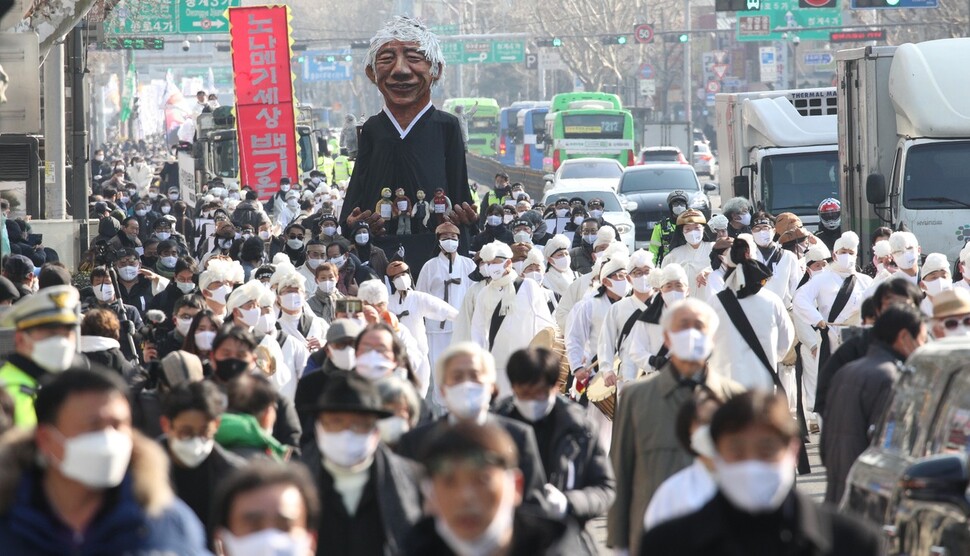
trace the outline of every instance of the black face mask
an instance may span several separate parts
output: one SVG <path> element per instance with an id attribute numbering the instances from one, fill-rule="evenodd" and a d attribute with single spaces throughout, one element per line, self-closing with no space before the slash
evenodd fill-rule
<path id="1" fill-rule="evenodd" d="M 158 260 L 158 256 L 142 256 L 141 259 L 143 267 L 154 268 Z"/>
<path id="2" fill-rule="evenodd" d="M 231 358 L 213 362 L 215 366 L 214 374 L 223 382 L 228 382 L 242 375 L 249 370 L 251 364 L 240 359 Z"/>

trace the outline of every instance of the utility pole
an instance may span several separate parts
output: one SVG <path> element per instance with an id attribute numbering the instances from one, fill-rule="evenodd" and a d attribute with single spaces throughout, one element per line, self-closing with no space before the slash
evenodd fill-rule
<path id="1" fill-rule="evenodd" d="M 686 146 L 685 156 L 692 157 L 693 147 L 692 106 L 693 98 L 691 75 L 691 33 L 690 0 L 684 0 L 684 11 L 686 35 L 687 39 L 684 43 L 683 96 L 686 122 L 688 131 L 688 143 Z"/>
<path id="2" fill-rule="evenodd" d="M 70 195 L 71 215 L 79 224 L 79 244 L 81 253 L 88 248 L 89 242 L 87 203 L 89 186 L 88 182 L 89 170 L 88 164 L 87 123 L 85 115 L 87 103 L 84 78 L 85 68 L 85 50 L 82 32 L 79 24 L 69 34 L 70 53 L 68 61 L 71 81 L 70 94 L 72 105 L 72 137 L 71 147 L 72 185 Z"/>
<path id="3" fill-rule="evenodd" d="M 38 217 L 59 220 L 67 218 L 65 191 L 65 172 L 66 168 L 65 151 L 66 147 L 65 132 L 65 110 L 64 45 L 62 41 L 53 45 L 43 65 L 44 77 L 44 115 L 45 161 L 52 169 L 52 182 L 47 182 L 47 174 L 45 170 L 45 189 L 49 193 L 40 195 L 49 209 Z"/>

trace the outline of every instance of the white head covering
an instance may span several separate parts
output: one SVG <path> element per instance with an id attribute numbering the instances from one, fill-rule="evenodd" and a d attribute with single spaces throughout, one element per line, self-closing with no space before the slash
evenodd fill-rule
<path id="1" fill-rule="evenodd" d="M 235 289 L 229 296 L 226 305 L 227 313 L 231 314 L 233 310 L 251 301 L 258 301 L 265 289 L 259 281 L 253 280 Z"/>
<path id="2" fill-rule="evenodd" d="M 945 270 L 949 276 L 950 265 L 945 255 L 941 253 L 931 253 L 926 258 L 921 270 L 923 277 L 933 272 L 940 270 Z"/>
<path id="3" fill-rule="evenodd" d="M 919 247 L 918 241 L 915 235 L 910 232 L 900 231 L 892 233 L 888 241 L 893 253 L 903 251 L 910 247 Z"/>
<path id="4" fill-rule="evenodd" d="M 852 231 L 845 231 L 834 243 L 834 250 L 837 251 L 841 249 L 849 249 L 857 253 L 858 253 L 858 248 L 860 241 L 858 235 Z"/>
<path id="5" fill-rule="evenodd" d="M 632 272 L 636 268 L 647 267 L 653 269 L 655 268 L 654 257 L 650 251 L 643 249 L 636 250 L 630 257 L 629 262 L 628 271 Z"/>
<path id="6" fill-rule="evenodd" d="M 626 269 L 629 263 L 629 258 L 622 254 L 616 254 L 603 261 L 599 274 L 600 280 L 601 280 L 618 271 Z"/>
<path id="7" fill-rule="evenodd" d="M 511 248 L 505 243 L 498 241 L 494 241 L 483 246 L 479 254 L 482 261 L 488 262 L 500 257 L 507 259 L 511 259 L 513 255 Z"/>
<path id="8" fill-rule="evenodd" d="M 659 289 L 665 284 L 678 281 L 688 286 L 689 283 L 686 271 L 680 264 L 674 263 L 665 266 L 660 270 L 650 273 L 650 282 L 652 287 Z"/>
<path id="9" fill-rule="evenodd" d="M 535 248 L 530 249 L 524 262 L 523 268 L 526 268 L 534 264 L 538 265 L 541 268 L 545 269 L 545 257 L 539 249 L 534 247 Z"/>
<path id="10" fill-rule="evenodd" d="M 593 244 L 594 249 L 599 246 L 612 244 L 615 240 L 615 231 L 610 226 L 603 226 L 597 231 L 596 238 Z"/>
<path id="11" fill-rule="evenodd" d="M 209 260 L 208 267 L 200 274 L 199 281 L 200 290 L 207 289 L 210 284 L 214 282 L 235 282 L 235 271 L 234 266 L 231 262 L 220 259 Z"/>
<path id="12" fill-rule="evenodd" d="M 389 293 L 387 287 L 379 280 L 374 279 L 365 281 L 359 285 L 357 297 L 364 302 L 372 305 L 376 305 L 382 303 L 387 303 L 389 299 Z"/>
<path id="13" fill-rule="evenodd" d="M 892 252 L 892 249 L 888 241 L 889 240 L 879 240 L 874 244 L 873 249 L 874 255 L 877 257 L 882 258 L 890 256 Z"/>
<path id="14" fill-rule="evenodd" d="M 826 245 L 821 241 L 817 241 L 816 243 L 810 246 L 806 254 L 806 259 L 808 264 L 815 262 L 826 260 L 831 258 L 831 253 Z"/>
<path id="15" fill-rule="evenodd" d="M 270 280 L 270 287 L 274 291 L 278 292 L 283 289 L 291 287 L 297 287 L 301 293 L 305 292 L 306 278 L 294 269 L 283 269 L 277 268 Z"/>
<path id="16" fill-rule="evenodd" d="M 556 252 L 563 249 L 568 250 L 571 246 L 571 242 L 565 235 L 557 234 L 548 240 L 543 249 L 543 255 L 547 258 L 549 258 Z"/>

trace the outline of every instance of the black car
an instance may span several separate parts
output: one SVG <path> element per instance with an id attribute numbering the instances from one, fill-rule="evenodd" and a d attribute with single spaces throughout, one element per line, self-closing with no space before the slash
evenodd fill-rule
<path id="1" fill-rule="evenodd" d="M 887 537 L 891 552 L 905 554 L 970 554 L 970 499 L 967 494 L 970 478 L 967 465 L 967 454 L 970 450 L 970 341 L 946 339 L 924 346 L 907 361 L 907 369 L 894 386 L 892 398 L 883 419 L 873 432 L 872 444 L 856 461 L 849 474 L 840 507 L 881 526 Z"/>
<path id="2" fill-rule="evenodd" d="M 655 164 L 646 166 L 635 166 L 625 168 L 618 184 L 618 193 L 630 201 L 637 202 L 637 209 L 630 212 L 636 229 L 636 244 L 638 248 L 647 247 L 650 241 L 654 226 L 665 217 L 669 215 L 669 208 L 666 203 L 667 197 L 674 190 L 684 190 L 688 197 L 690 207 L 702 211 L 708 220 L 711 216 L 711 206 L 706 192 L 716 190 L 716 185 L 710 184 L 701 185 L 692 166 L 677 164 Z"/>

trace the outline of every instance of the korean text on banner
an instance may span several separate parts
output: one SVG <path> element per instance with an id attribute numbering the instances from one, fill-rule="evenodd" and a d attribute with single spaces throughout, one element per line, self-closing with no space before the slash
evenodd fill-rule
<path id="1" fill-rule="evenodd" d="M 234 81 L 236 96 L 236 116 L 240 161 L 240 174 L 241 184 L 253 186 L 261 200 L 269 199 L 277 190 L 280 178 L 298 179 L 298 168 L 293 90 L 290 62 L 289 15 L 287 6 L 230 7 L 229 16 Z"/>

